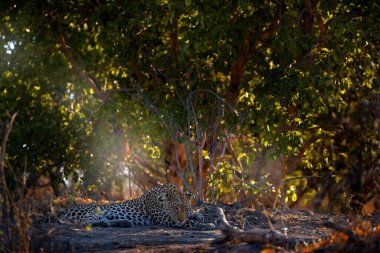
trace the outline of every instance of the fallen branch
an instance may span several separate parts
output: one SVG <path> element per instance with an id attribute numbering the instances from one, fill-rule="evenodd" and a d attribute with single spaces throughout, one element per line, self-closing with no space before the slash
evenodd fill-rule
<path id="1" fill-rule="evenodd" d="M 223 232 L 223 236 L 217 239 L 212 243 L 217 244 L 221 244 L 226 242 L 243 243 L 241 242 L 254 243 L 262 243 L 289 248 L 294 248 L 299 245 L 306 245 L 312 241 L 311 239 L 305 238 L 288 237 L 273 229 L 255 229 L 247 231 L 242 230 L 234 227 L 229 224 L 223 211 L 220 207 L 217 207 L 217 214 L 219 221 L 219 229 Z"/>
<path id="2" fill-rule="evenodd" d="M 324 223 L 323 222 L 323 226 L 345 234 L 349 237 L 350 240 L 358 241 L 359 237 L 357 235 L 356 236 L 352 230 L 342 225 L 333 223 L 334 222 L 328 221 Z"/>
<path id="3" fill-rule="evenodd" d="M 367 253 L 378 252 L 380 248 L 380 235 L 377 230 L 377 229 L 370 226 L 361 230 L 360 225 L 356 228 L 350 228 L 346 226 L 340 224 L 336 224 L 330 221 L 328 221 L 322 224 L 324 226 L 331 229 L 335 231 L 330 237 L 323 240 L 319 242 L 304 249 L 304 253 L 311 252 L 318 252 L 322 253 L 333 252 L 362 252 Z M 355 231 L 358 227 L 361 233 L 357 234 Z"/>
<path id="4" fill-rule="evenodd" d="M 38 249 L 41 249 L 43 245 L 43 243 L 51 239 L 51 238 L 56 231 L 57 229 L 56 227 L 52 227 L 54 228 L 50 228 L 46 233 L 45 231 L 42 235 L 34 237 L 32 243 L 33 252 L 36 252 L 40 250 Z M 44 231 L 40 231 L 41 233 Z"/>

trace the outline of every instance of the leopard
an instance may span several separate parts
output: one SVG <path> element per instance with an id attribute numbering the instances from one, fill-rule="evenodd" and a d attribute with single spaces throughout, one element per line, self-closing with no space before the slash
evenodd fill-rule
<path id="1" fill-rule="evenodd" d="M 171 227 L 176 228 L 194 230 L 214 230 L 216 226 L 212 223 L 203 223 L 201 214 L 191 212 L 191 198 L 192 194 L 187 192 L 181 192 L 176 185 L 169 184 L 165 184 L 150 189 L 138 198 L 109 204 L 75 204 L 59 212 L 56 216 L 57 222 L 81 223 L 85 223 L 92 226 L 111 227 L 155 226 Z"/>

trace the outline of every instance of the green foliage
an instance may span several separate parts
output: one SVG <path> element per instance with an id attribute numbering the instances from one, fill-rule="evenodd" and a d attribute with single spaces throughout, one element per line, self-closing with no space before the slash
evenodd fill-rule
<path id="1" fill-rule="evenodd" d="M 9 145 L 6 166 L 9 179 L 15 181 L 24 172 L 55 175 L 58 183 L 65 176 L 73 175 L 78 180 L 81 176 L 86 186 L 102 184 L 123 174 L 127 166 L 136 179 L 141 173 L 161 182 L 166 169 L 162 159 L 165 155 L 164 140 L 179 138 L 180 142 L 191 143 L 191 154 L 201 139 L 199 134 L 215 135 L 214 141 L 223 137 L 225 130 L 239 135 L 239 141 L 234 144 L 235 155 L 242 164 L 243 170 L 235 163 L 231 153 L 225 155 L 218 165 L 211 184 L 217 197 L 240 187 L 246 195 L 260 192 L 242 181 L 255 182 L 270 178 L 267 171 L 261 171 L 255 164 L 259 159 L 301 157 L 302 162 L 293 175 L 316 177 L 307 184 L 290 181 L 287 198 L 294 202 L 300 201 L 302 189 L 316 193 L 330 183 L 329 190 L 315 196 L 321 198 L 345 191 L 348 197 L 342 202 L 352 203 L 353 197 L 362 204 L 380 192 L 378 186 L 368 187 L 368 177 L 378 172 L 379 128 L 379 20 L 379 4 L 375 1 L 350 1 L 168 1 L 77 1 L 65 2 L 47 1 L 8 1 L 0 4 L 2 25 L 0 29 L 0 102 L 1 122 L 5 121 L 5 112 L 19 112 Z M 123 147 L 127 141 L 130 145 L 132 154 L 142 158 L 124 159 Z M 205 154 L 212 154 L 210 148 Z"/>

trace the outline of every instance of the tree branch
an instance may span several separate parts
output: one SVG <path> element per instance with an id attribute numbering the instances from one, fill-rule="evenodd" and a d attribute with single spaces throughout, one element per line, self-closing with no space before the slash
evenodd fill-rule
<path id="1" fill-rule="evenodd" d="M 15 119 L 18 113 L 16 111 L 10 118 L 6 124 L 4 134 L 1 142 L 0 159 L 0 173 L 1 183 L 0 187 L 2 196 L 4 203 L 4 208 L 6 215 L 6 220 L 7 224 L 5 236 L 6 236 L 6 241 L 10 242 L 11 238 L 12 240 L 10 227 L 11 226 L 10 215 L 10 203 L 11 197 L 10 197 L 8 188 L 7 183 L 5 177 L 4 166 L 3 168 L 6 151 L 6 148 L 9 136 L 12 130 Z"/>
<path id="2" fill-rule="evenodd" d="M 237 60 L 233 65 L 231 69 L 231 73 L 230 75 L 231 81 L 228 90 L 226 94 L 226 102 L 232 105 L 236 105 L 240 90 L 239 88 L 242 79 L 243 79 L 245 67 L 248 62 L 249 58 L 253 51 L 257 47 L 260 42 L 267 42 L 271 35 L 275 34 L 280 23 L 280 18 L 283 13 L 285 9 L 285 4 L 284 0 L 280 0 L 280 2 L 278 5 L 278 11 L 268 29 L 264 30 L 258 35 L 254 41 L 250 42 L 247 37 L 244 38 L 239 50 L 239 56 Z"/>
<path id="3" fill-rule="evenodd" d="M 74 71 L 85 83 L 91 87 L 94 91 L 95 96 L 100 99 L 105 100 L 107 99 L 106 93 L 105 93 L 98 87 L 97 83 L 93 77 L 86 71 L 84 69 L 83 63 L 78 63 L 73 53 L 72 49 L 67 43 L 64 36 L 62 31 L 61 26 L 59 19 L 57 16 L 56 21 L 58 34 L 60 45 L 61 43 L 61 50 L 69 62 Z"/>
<path id="4" fill-rule="evenodd" d="M 2 181 L 2 190 L 3 194 L 9 193 L 8 192 L 8 190 L 5 178 L 4 167 L 3 168 L 5 156 L 8 139 L 13 127 L 13 124 L 18 113 L 17 112 L 10 116 L 10 120 L 7 123 L 5 129 L 4 135 L 2 139 L 1 145 L 0 160 L 0 177 Z"/>
<path id="5" fill-rule="evenodd" d="M 170 35 L 171 53 L 173 58 L 174 64 L 174 66 L 176 69 L 179 63 L 178 54 L 178 17 L 176 16 L 175 15 L 173 23 L 174 27 L 172 33 L 171 31 Z"/>

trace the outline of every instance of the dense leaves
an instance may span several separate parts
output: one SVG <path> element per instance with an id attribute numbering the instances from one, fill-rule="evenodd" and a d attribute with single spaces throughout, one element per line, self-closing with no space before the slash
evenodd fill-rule
<path id="1" fill-rule="evenodd" d="M 19 112 L 9 144 L 5 167 L 11 185 L 16 186 L 18 178 L 25 172 L 50 175 L 57 185 L 71 175 L 87 189 L 107 184 L 115 179 L 128 177 L 140 186 L 163 182 L 168 169 L 164 162 L 166 140 L 186 143 L 189 175 L 196 186 L 197 154 L 211 164 L 208 197 L 236 201 L 236 196 L 245 197 L 283 188 L 282 198 L 290 203 L 313 199 L 315 207 L 320 207 L 322 200 L 327 198 L 331 205 L 358 211 L 364 203 L 379 196 L 379 129 L 380 125 L 379 78 L 379 35 L 380 7 L 377 1 L 281 1 L 89 1 L 7 1 L 1 4 L 0 50 L 1 56 L 0 99 L 1 123 L 13 112 Z M 283 165 L 273 171 L 272 159 Z M 237 138 L 233 142 L 225 141 L 231 133 Z M 281 170 L 280 180 L 271 178 Z M 225 145 L 222 153 L 218 145 Z"/>

